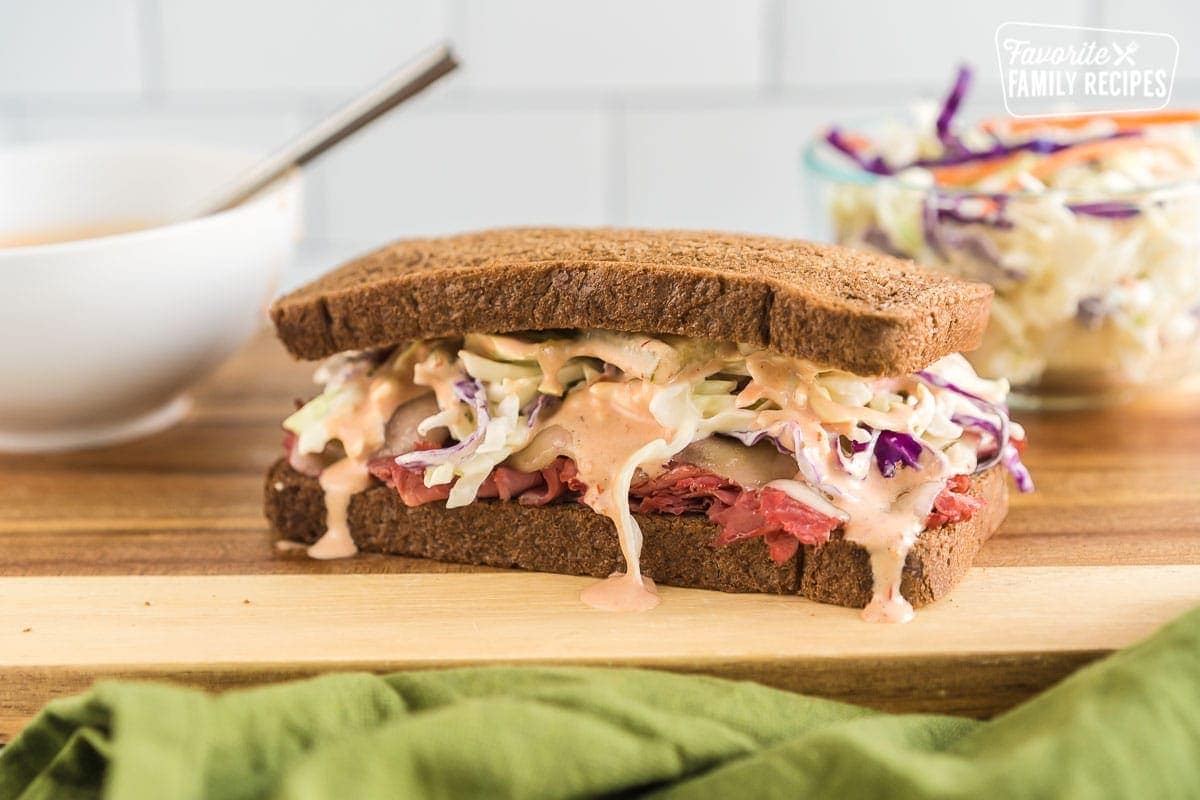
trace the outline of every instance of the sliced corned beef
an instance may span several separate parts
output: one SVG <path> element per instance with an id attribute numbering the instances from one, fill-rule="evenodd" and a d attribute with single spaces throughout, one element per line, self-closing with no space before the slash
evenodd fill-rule
<path id="1" fill-rule="evenodd" d="M 971 485 L 969 475 L 957 475 L 949 479 L 946 486 L 935 500 L 932 512 L 926 521 L 926 528 L 935 528 L 943 525 L 961 522 L 971 518 L 983 504 L 982 500 L 967 494 Z"/>
<path id="2" fill-rule="evenodd" d="M 822 545 L 841 521 L 819 512 L 776 489 L 747 490 L 696 465 L 671 463 L 665 471 L 631 486 L 631 507 L 637 513 L 705 513 L 720 529 L 713 542 L 718 546 L 752 538 L 763 538 L 772 559 L 781 564 L 795 556 L 800 545 Z M 562 457 L 538 472 L 523 472 L 504 466 L 497 467 L 481 486 L 477 496 L 484 499 L 516 500 L 524 505 L 539 506 L 562 500 L 577 500 L 586 489 L 572 460 Z M 453 482 L 431 487 L 424 485 L 423 471 L 399 467 L 391 457 L 373 459 L 368 466 L 373 475 L 397 491 L 404 503 L 410 507 L 447 499 Z M 968 520 L 983 503 L 967 493 L 972 483 L 967 475 L 953 476 L 936 499 L 926 526 L 931 527 Z M 426 449 L 435 445 L 421 443 L 417 449 Z"/>
<path id="3" fill-rule="evenodd" d="M 562 498 L 570 492 L 577 491 L 568 484 L 572 482 L 581 485 L 576 477 L 577 471 L 573 462 L 565 457 L 558 457 L 555 461 L 539 472 L 543 483 L 541 487 L 534 486 L 521 494 L 518 500 L 522 505 L 533 506 L 544 506 Z"/>
<path id="4" fill-rule="evenodd" d="M 841 524 L 838 519 L 820 513 L 797 501 L 785 493 L 772 488 L 766 488 L 760 491 L 746 491 L 741 493 L 733 504 L 723 507 L 715 505 L 708 511 L 709 519 L 723 528 L 714 541 L 717 545 L 723 545 L 744 539 L 761 537 L 767 545 L 772 558 L 781 564 L 795 555 L 800 544 L 818 545 L 828 540 L 829 534 Z"/>
<path id="5" fill-rule="evenodd" d="M 629 494 L 638 501 L 632 510 L 642 513 L 669 513 L 677 515 L 685 513 L 704 513 L 715 503 L 732 505 L 741 491 L 740 487 L 726 479 L 691 464 L 674 464 L 662 473 L 632 486 Z"/>
<path id="6" fill-rule="evenodd" d="M 368 465 L 370 473 L 397 491 L 406 506 L 412 507 L 447 499 L 455 481 L 433 486 L 425 486 L 422 470 L 414 470 L 399 466 L 390 456 L 371 460 Z M 529 491 L 546 485 L 540 472 L 527 473 L 500 465 L 480 486 L 476 496 L 482 499 L 499 499 L 507 501 L 521 497 Z"/>

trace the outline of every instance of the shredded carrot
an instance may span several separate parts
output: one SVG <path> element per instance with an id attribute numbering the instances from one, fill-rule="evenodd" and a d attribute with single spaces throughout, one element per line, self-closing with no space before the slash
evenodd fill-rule
<path id="1" fill-rule="evenodd" d="M 962 187 L 972 185 L 995 173 L 1000 172 L 1009 167 L 1023 154 L 1014 153 L 1007 156 L 940 167 L 930 168 L 936 184 L 941 186 L 956 187 Z"/>
<path id="2" fill-rule="evenodd" d="M 1043 180 L 1062 169 L 1071 165 L 1096 159 L 1124 150 L 1150 147 L 1169 153 L 1182 164 L 1189 162 L 1189 156 L 1174 142 L 1132 137 L 1123 137 L 1083 142 L 1044 156 L 1033 162 L 1027 171 L 1032 177 Z M 949 187 L 968 187 L 1012 167 L 1019 158 L 1027 157 L 1027 153 L 1017 152 L 1004 157 L 930 169 L 937 185 Z M 1015 176 L 998 189 L 1008 191 L 1021 188 Z"/>
<path id="3" fill-rule="evenodd" d="M 856 150 L 860 151 L 865 150 L 870 148 L 872 144 L 871 140 L 867 137 L 861 134 L 850 132 L 846 132 L 842 134 L 842 139 L 847 145 Z"/>
<path id="4" fill-rule="evenodd" d="M 984 121 L 981 127 L 990 132 L 1004 131 L 1013 134 L 1022 134 L 1040 130 L 1074 130 L 1085 127 L 1098 120 L 1110 121 L 1115 124 L 1117 131 L 1124 132 L 1136 131 L 1148 126 L 1193 123 L 1200 122 L 1200 110 L 1175 110 L 1145 113 L 1133 113 L 1102 115 L 1085 115 L 1055 118 L 1031 119 L 1015 119 L 995 118 Z"/>
<path id="5" fill-rule="evenodd" d="M 1010 135 L 1027 134 L 1040 130 L 1079 130 L 1098 120 L 1112 121 L 1119 133 L 1138 133 L 1148 126 L 1193 123 L 1200 123 L 1200 110 L 1173 110 L 1156 112 L 1100 115 L 1083 115 L 1049 119 L 1015 119 L 993 118 L 982 122 L 982 129 L 993 133 L 1002 132 Z M 1182 166 L 1192 162 L 1194 156 L 1175 142 L 1131 136 L 1088 141 L 1067 146 L 1056 152 L 1040 156 L 1033 161 L 1026 173 L 1040 180 L 1044 180 L 1060 170 L 1071 165 L 1101 158 L 1123 150 L 1142 148 L 1153 148 L 1172 155 Z M 1027 152 L 1019 151 L 1004 156 L 929 168 L 937 186 L 966 188 L 1013 167 L 1021 160 L 1030 158 Z M 848 133 L 843 136 L 847 144 L 858 151 L 871 148 L 871 140 L 860 134 Z M 1020 189 L 1020 185 L 1014 175 L 997 189 L 1005 191 Z"/>
<path id="6" fill-rule="evenodd" d="M 997 214 L 1000 210 L 998 201 L 992 198 L 985 197 L 975 198 L 981 205 L 984 211 L 985 216 L 993 214 Z"/>
<path id="7" fill-rule="evenodd" d="M 1029 172 L 1034 178 L 1043 179 L 1069 166 L 1082 162 L 1098 159 L 1123 150 L 1146 148 L 1155 148 L 1168 152 L 1177 158 L 1187 158 L 1174 143 L 1145 139 L 1138 137 L 1124 137 L 1085 142 L 1071 146 L 1048 155 L 1033 165 Z"/>

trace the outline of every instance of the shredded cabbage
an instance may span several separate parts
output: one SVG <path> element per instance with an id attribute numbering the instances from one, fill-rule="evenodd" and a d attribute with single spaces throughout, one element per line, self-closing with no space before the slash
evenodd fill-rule
<path id="1" fill-rule="evenodd" d="M 425 345 L 416 343 L 404 348 L 397 348 L 386 361 L 380 351 L 352 351 L 335 355 L 321 364 L 314 375 L 314 381 L 324 386 L 322 393 L 310 401 L 284 420 L 282 427 L 297 436 L 296 448 L 301 453 L 321 453 L 334 437 L 327 424 L 340 412 L 347 412 L 363 401 L 368 391 L 366 378 L 378 370 L 391 373 L 411 371 L 414 360 L 423 352 Z"/>
<path id="2" fill-rule="evenodd" d="M 468 505 L 492 471 L 530 443 L 540 430 L 552 425 L 563 398 L 575 392 L 599 392 L 621 382 L 640 381 L 656 387 L 648 408 L 667 435 L 640 448 L 618 471 L 621 476 L 656 469 L 693 442 L 712 436 L 730 437 L 749 447 L 765 439 L 797 462 L 797 479 L 826 498 L 837 498 L 873 470 L 888 478 L 899 468 L 921 469 L 927 458 L 943 459 L 956 474 L 977 472 L 1003 461 L 1022 484 L 1031 485 L 1009 438 L 1023 439 L 1023 430 L 1009 420 L 1006 407 L 1007 383 L 980 379 L 961 355 L 949 355 L 918 374 L 902 378 L 865 378 L 758 348 L 606 331 L 525 337 L 472 335 L 462 342 L 425 342 L 408 348 L 376 369 L 430 390 L 437 399 L 438 411 L 417 425 L 422 436 L 444 428 L 451 441 L 444 447 L 403 453 L 394 459 L 401 467 L 423 471 L 426 486 L 452 483 L 448 507 Z M 356 382 L 338 382 L 290 417 L 284 426 L 300 434 L 302 452 L 320 452 L 330 439 L 325 422 L 335 410 L 358 402 Z M 545 392 L 546 367 L 563 386 L 558 392 Z M 620 360 L 618 365 L 598 357 L 601 352 Z"/>

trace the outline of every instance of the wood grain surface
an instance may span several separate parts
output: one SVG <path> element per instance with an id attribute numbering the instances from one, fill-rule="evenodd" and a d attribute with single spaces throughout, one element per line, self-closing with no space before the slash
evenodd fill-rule
<path id="1" fill-rule="evenodd" d="M 931 710 L 986 715 L 1010 706 L 1098 656 L 1130 643 L 1200 599 L 1200 397 L 1184 393 L 1118 411 L 1018 415 L 1031 438 L 1026 460 L 1039 486 L 1036 494 L 1014 497 L 1010 517 L 980 554 L 968 579 L 949 599 L 919 612 L 914 624 L 896 627 L 866 625 L 852 612 L 793 598 L 736 596 L 667 588 L 659 610 L 635 617 L 595 613 L 576 602 L 581 580 L 380 556 L 325 562 L 275 550 L 261 515 L 262 473 L 280 452 L 280 422 L 297 398 L 312 394 L 311 365 L 293 363 L 269 335 L 263 335 L 198 390 L 195 410 L 182 426 L 138 442 L 80 453 L 0 457 L 0 742 L 49 699 L 83 689 L 98 676 L 165 677 L 205 686 L 228 687 L 340 668 L 383 670 L 474 663 L 526 662 L 642 665 L 739 677 L 895 710 Z"/>

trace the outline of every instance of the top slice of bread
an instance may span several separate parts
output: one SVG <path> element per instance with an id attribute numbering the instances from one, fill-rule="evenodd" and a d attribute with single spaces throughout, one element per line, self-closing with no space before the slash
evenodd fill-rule
<path id="1" fill-rule="evenodd" d="M 442 238 L 403 240 L 353 261 L 278 300 L 270 311 L 280 338 L 295 356 L 312 360 L 348 350 L 388 346 L 419 338 L 563 328 L 596 328 L 672 334 L 752 344 L 865 376 L 910 374 L 947 354 L 979 346 L 993 290 L 883 255 L 796 240 L 710 232 L 601 229 L 521 228 L 493 230 Z"/>

